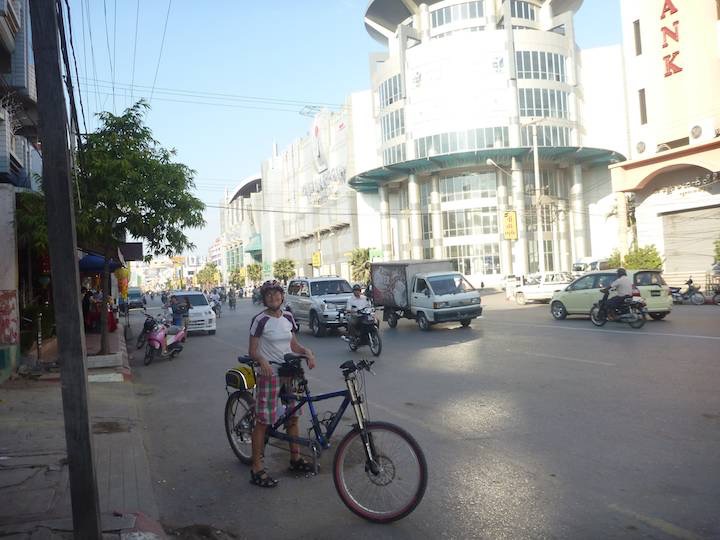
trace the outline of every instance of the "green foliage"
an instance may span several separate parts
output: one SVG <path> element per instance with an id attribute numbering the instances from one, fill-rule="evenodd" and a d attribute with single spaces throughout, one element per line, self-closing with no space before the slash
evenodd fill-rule
<path id="1" fill-rule="evenodd" d="M 241 273 L 241 269 L 237 268 L 230 273 L 229 280 L 230 285 L 236 288 L 245 286 L 245 277 Z"/>
<path id="2" fill-rule="evenodd" d="M 198 271 L 196 277 L 198 284 L 206 288 L 214 286 L 219 284 L 222 276 L 216 264 L 211 262 L 205 265 L 202 269 Z"/>
<path id="3" fill-rule="evenodd" d="M 720 262 L 720 238 L 714 242 L 714 258 L 716 262 Z"/>
<path id="4" fill-rule="evenodd" d="M 16 207 L 17 237 L 19 243 L 28 246 L 37 251 L 43 252 L 48 250 L 48 238 L 47 221 L 44 197 L 42 194 L 34 192 L 18 192 L 16 195 Z"/>
<path id="5" fill-rule="evenodd" d="M 608 260 L 608 268 L 618 268 L 622 266 L 622 258 L 620 253 L 617 249 L 613 251 Z"/>
<path id="6" fill-rule="evenodd" d="M 258 263 L 253 263 L 247 267 L 247 275 L 249 279 L 253 282 L 257 283 L 261 281 L 262 277 L 262 265 Z"/>
<path id="7" fill-rule="evenodd" d="M 202 214 L 205 205 L 192 194 L 194 172 L 186 166 L 172 161 L 176 151 L 164 149 L 153 137 L 151 130 L 143 124 L 143 114 L 150 107 L 142 99 L 119 116 L 106 112 L 100 113 L 101 128 L 88 136 L 78 155 L 79 170 L 78 183 L 81 208 L 77 214 L 78 236 L 110 252 L 126 237 L 141 238 L 152 253 L 172 255 L 194 247 L 185 234 L 184 229 L 201 227 L 205 223 Z"/>
<path id="8" fill-rule="evenodd" d="M 616 266 L 612 265 L 609 266 L 614 267 L 623 266 L 627 269 L 631 269 L 635 270 L 640 269 L 654 269 L 658 270 L 662 269 L 663 262 L 655 245 L 652 244 L 644 247 L 637 247 L 630 250 L 622 262 Z M 614 262 L 612 258 L 610 262 Z"/>
<path id="9" fill-rule="evenodd" d="M 351 269 L 352 282 L 364 284 L 369 282 L 370 278 L 370 252 L 369 248 L 355 248 L 351 253 L 349 257 L 349 262 Z"/>
<path id="10" fill-rule="evenodd" d="M 290 259 L 284 258 L 278 260 L 273 263 L 273 273 L 276 278 L 280 280 L 285 281 L 295 276 L 295 261 Z"/>

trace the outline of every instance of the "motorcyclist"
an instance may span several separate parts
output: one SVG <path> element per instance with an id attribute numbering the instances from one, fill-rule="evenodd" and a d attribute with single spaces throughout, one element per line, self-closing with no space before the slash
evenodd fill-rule
<path id="1" fill-rule="evenodd" d="M 611 318 L 615 318 L 616 311 L 624 302 L 626 298 L 632 296 L 632 282 L 624 268 L 617 268 L 617 278 L 609 286 L 616 291 L 616 295 L 613 297 L 608 299 L 607 303 L 608 317 Z"/>
<path id="2" fill-rule="evenodd" d="M 361 295 L 362 288 L 359 284 L 355 284 L 352 289 L 353 293 L 353 296 L 349 298 L 346 304 L 346 312 L 349 316 L 348 323 L 348 331 L 350 338 L 356 337 L 359 323 L 358 311 L 371 306 L 367 298 Z"/>

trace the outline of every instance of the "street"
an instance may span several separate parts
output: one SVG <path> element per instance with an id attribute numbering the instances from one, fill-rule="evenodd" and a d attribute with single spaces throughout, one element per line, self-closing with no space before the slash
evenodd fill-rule
<path id="1" fill-rule="evenodd" d="M 331 473 L 333 449 L 324 452 L 318 477 L 298 478 L 287 471 L 287 449 L 268 447 L 265 468 L 281 482 L 277 489 L 262 489 L 249 484 L 249 470 L 232 453 L 224 432 L 225 372 L 247 348 L 250 317 L 261 309 L 246 299 L 239 300 L 237 312 L 224 307 L 216 335 L 191 334 L 180 357 L 143 366 L 140 351 L 131 362 L 155 493 L 165 526 L 210 525 L 245 538 L 608 538 L 720 538 L 720 354 L 720 309 L 716 306 L 676 306 L 665 321 L 649 321 L 640 331 L 612 322 L 598 329 L 583 317 L 554 322 L 546 304 L 518 306 L 499 295 L 484 296 L 485 314 L 469 328 L 447 323 L 421 333 L 413 321 L 401 321 L 395 330 L 381 324 L 383 349 L 366 384 L 371 418 L 399 424 L 416 438 L 425 452 L 429 470 L 428 489 L 420 506 L 406 518 L 391 525 L 373 525 L 350 513 L 336 494 Z M 319 366 L 307 375 L 314 394 L 344 388 L 338 366 L 345 360 L 371 356 L 367 346 L 352 354 L 335 333 L 317 340 L 302 326 L 298 339 L 315 351 Z M 338 443 L 353 420 L 349 410 L 332 442 Z M 132 313 L 133 332 L 137 335 L 143 317 Z M 321 402 L 319 412 L 337 407 L 338 401 Z M 157 299 L 149 304 L 151 311 L 160 306 Z"/>

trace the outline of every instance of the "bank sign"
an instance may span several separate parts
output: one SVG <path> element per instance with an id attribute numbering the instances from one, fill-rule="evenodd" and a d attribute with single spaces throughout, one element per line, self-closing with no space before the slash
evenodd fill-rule
<path id="1" fill-rule="evenodd" d="M 672 0 L 664 0 L 662 11 L 660 18 L 661 22 L 662 48 L 664 53 L 669 52 L 667 49 L 674 48 L 679 49 L 680 43 L 680 25 L 679 16 L 674 18 L 677 20 L 670 21 L 671 17 L 677 15 L 678 11 Z M 683 71 L 683 68 L 679 64 L 678 56 L 680 55 L 680 50 L 675 50 L 663 56 L 665 72 L 664 75 L 667 78 Z M 671 44 L 668 40 L 675 41 Z"/>

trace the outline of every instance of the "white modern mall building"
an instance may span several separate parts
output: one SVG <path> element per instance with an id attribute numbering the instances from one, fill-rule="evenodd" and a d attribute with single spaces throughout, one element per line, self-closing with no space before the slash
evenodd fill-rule
<path id="1" fill-rule="evenodd" d="M 548 270 L 569 270 L 573 261 L 592 255 L 607 256 L 615 245 L 615 206 L 608 165 L 625 159 L 628 153 L 627 125 L 621 51 L 619 46 L 581 52 L 575 44 L 573 17 L 582 0 L 493 1 L 371 0 L 364 20 L 369 33 L 388 50 L 372 58 L 373 117 L 376 125 L 377 165 L 348 178 L 351 186 L 370 200 L 375 196 L 380 214 L 380 248 L 387 259 L 450 258 L 457 260 L 459 269 L 476 280 L 491 283 L 506 275 Z M 533 152 L 533 131 L 537 133 L 537 152 Z"/>
<path id="2" fill-rule="evenodd" d="M 632 218 L 620 221 L 620 239 L 621 249 L 627 249 L 635 240 L 639 245 L 656 244 L 665 260 L 666 278 L 679 284 L 693 274 L 696 280 L 713 264 L 713 242 L 720 239 L 720 112 L 720 3 L 712 0 L 623 0 L 622 8 L 623 47 L 629 109 L 628 113 L 631 145 L 629 160 L 611 167 L 613 186 L 618 193 L 618 209 Z"/>

